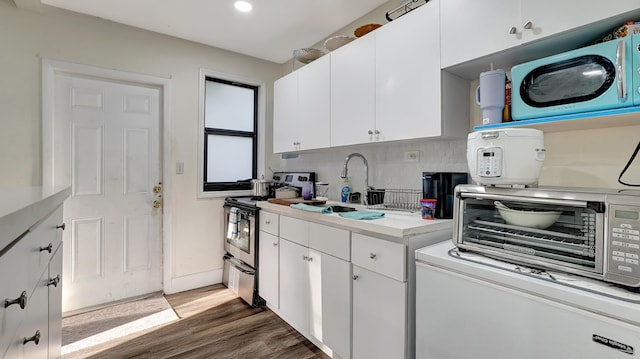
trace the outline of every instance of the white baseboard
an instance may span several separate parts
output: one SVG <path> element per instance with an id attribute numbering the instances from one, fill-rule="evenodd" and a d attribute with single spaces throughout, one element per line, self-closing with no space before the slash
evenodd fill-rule
<path id="1" fill-rule="evenodd" d="M 165 294 L 172 294 L 185 291 L 199 288 L 215 284 L 222 283 L 223 268 L 214 270 L 170 279 L 170 281 L 165 281 L 163 290 Z"/>

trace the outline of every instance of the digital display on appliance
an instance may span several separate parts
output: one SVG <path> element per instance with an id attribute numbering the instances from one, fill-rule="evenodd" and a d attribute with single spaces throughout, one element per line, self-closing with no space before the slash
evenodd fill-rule
<path id="1" fill-rule="evenodd" d="M 293 176 L 294 175 L 286 175 L 285 180 L 285 182 L 292 182 Z"/>
<path id="2" fill-rule="evenodd" d="M 494 157 L 495 155 L 495 153 L 493 152 L 484 152 L 483 155 L 485 157 Z"/>
<path id="3" fill-rule="evenodd" d="M 638 220 L 639 218 L 639 212 L 635 211 L 615 210 L 615 218 L 623 219 Z"/>

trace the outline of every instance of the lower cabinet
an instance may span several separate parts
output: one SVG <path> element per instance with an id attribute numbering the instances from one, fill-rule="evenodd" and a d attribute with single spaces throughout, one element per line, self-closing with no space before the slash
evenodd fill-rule
<path id="1" fill-rule="evenodd" d="M 270 233 L 259 231 L 259 261 L 258 284 L 259 294 L 268 304 L 272 308 L 279 309 L 279 282 L 278 278 L 279 274 L 279 238 Z"/>
<path id="2" fill-rule="evenodd" d="M 407 283 L 398 281 L 353 264 L 353 359 L 370 359 L 405 358 L 407 354 L 406 342 L 407 332 L 406 310 L 407 296 Z"/>
<path id="3" fill-rule="evenodd" d="M 40 359 L 52 358 L 57 359 L 61 357 L 61 330 L 62 292 L 60 279 L 62 271 L 62 237 L 60 229 L 64 229 L 62 222 L 62 206 L 37 225 L 28 229 L 28 234 L 18 240 L 18 242 L 0 257 L 0 300 L 4 301 L 0 314 L 0 359 L 25 359 L 29 358 Z"/>
<path id="4" fill-rule="evenodd" d="M 350 263 L 344 260 L 308 247 L 280 238 L 280 304 L 279 313 L 285 321 L 302 333 L 310 335 L 330 348 L 334 353 L 334 357 L 351 358 L 351 302 Z"/>

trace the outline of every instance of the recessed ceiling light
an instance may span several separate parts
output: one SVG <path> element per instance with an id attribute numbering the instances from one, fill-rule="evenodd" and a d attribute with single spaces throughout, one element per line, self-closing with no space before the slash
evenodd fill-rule
<path id="1" fill-rule="evenodd" d="M 246 1 L 236 1 L 234 4 L 235 8 L 239 11 L 244 12 L 248 12 L 252 10 L 252 4 Z"/>

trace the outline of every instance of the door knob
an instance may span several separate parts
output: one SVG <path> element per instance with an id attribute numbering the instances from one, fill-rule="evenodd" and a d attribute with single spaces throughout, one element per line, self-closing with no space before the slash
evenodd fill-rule
<path id="1" fill-rule="evenodd" d="M 162 204 L 161 201 L 158 200 L 154 200 L 152 203 L 153 208 L 160 208 Z"/>
<path id="2" fill-rule="evenodd" d="M 153 192 L 157 194 L 160 193 L 161 193 L 162 189 L 163 188 L 159 185 L 157 185 L 153 187 Z"/>

